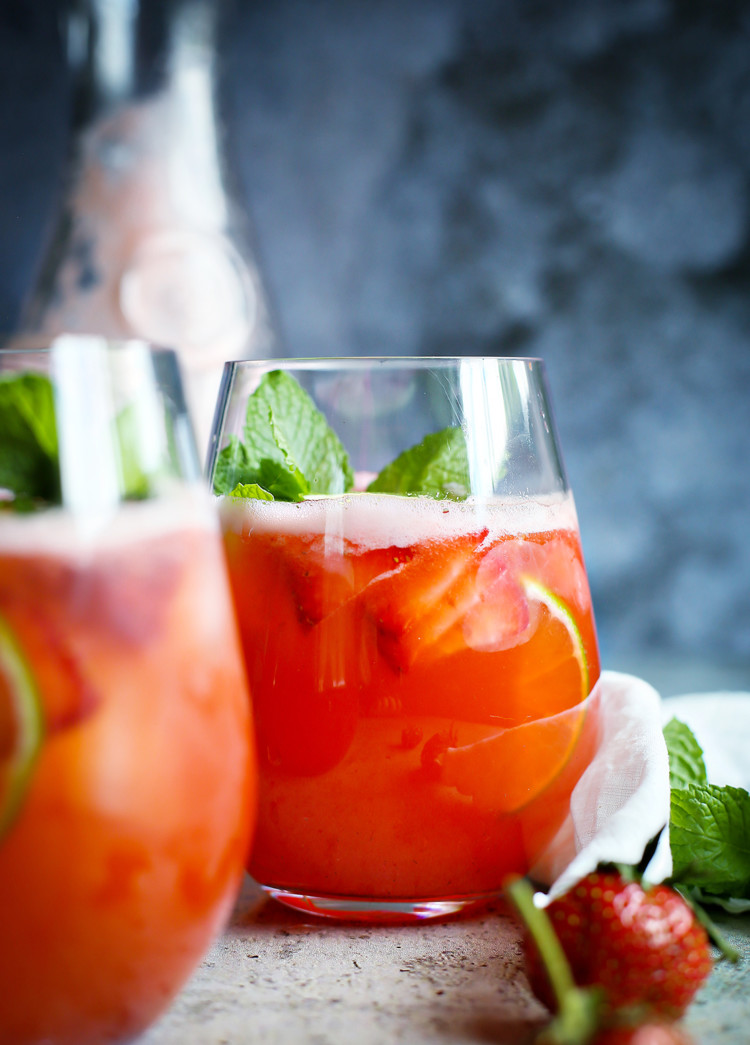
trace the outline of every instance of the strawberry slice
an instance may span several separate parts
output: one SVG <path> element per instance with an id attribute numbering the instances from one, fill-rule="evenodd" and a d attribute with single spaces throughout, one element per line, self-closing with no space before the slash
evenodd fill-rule
<path id="1" fill-rule="evenodd" d="M 56 559 L 40 557 L 34 559 L 10 556 L 0 559 L 0 613 L 6 620 L 27 663 L 31 666 L 43 711 L 46 735 L 51 735 L 76 725 L 96 710 L 101 698 L 88 679 L 70 639 L 78 631 L 73 621 L 76 604 L 76 571 Z"/>
<path id="2" fill-rule="evenodd" d="M 517 642 L 530 623 L 529 604 L 520 582 L 512 575 L 503 555 L 503 542 L 488 550 L 482 547 L 487 530 L 442 541 L 430 542 L 415 550 L 410 561 L 372 585 L 366 596 L 367 609 L 377 624 L 379 649 L 386 660 L 396 672 L 408 670 L 416 660 L 446 655 L 469 646 L 480 650 L 503 649 Z"/>
<path id="3" fill-rule="evenodd" d="M 277 547 L 281 550 L 300 619 L 314 625 L 323 620 L 357 595 L 375 579 L 409 562 L 413 555 L 412 549 L 395 546 L 364 550 L 347 538 L 316 535 L 312 537 L 279 537 Z"/>
<path id="4" fill-rule="evenodd" d="M 509 648 L 517 644 L 532 622 L 529 599 L 522 583 L 509 565 L 507 551 L 515 542 L 504 541 L 489 550 L 482 558 L 477 569 L 474 581 L 473 599 L 460 622 L 462 643 L 456 643 L 481 652 L 492 652 Z"/>
<path id="5" fill-rule="evenodd" d="M 53 619 L 41 612 L 16 603 L 7 609 L 7 613 L 24 654 L 33 669 L 44 710 L 45 729 L 48 736 L 72 727 L 89 717 L 99 705 L 101 697 L 86 677 L 78 660 Z"/>

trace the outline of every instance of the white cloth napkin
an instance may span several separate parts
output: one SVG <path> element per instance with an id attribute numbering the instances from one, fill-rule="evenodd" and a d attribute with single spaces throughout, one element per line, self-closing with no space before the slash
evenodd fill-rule
<path id="1" fill-rule="evenodd" d="M 657 691 L 642 679 L 605 670 L 597 683 L 601 705 L 602 736 L 597 754 L 574 789 L 569 816 L 532 872 L 534 878 L 551 885 L 547 899 L 562 893 L 601 862 L 613 861 L 636 864 L 640 861 L 647 843 L 666 826 L 669 816 L 669 764 L 662 729 L 662 702 Z M 668 876 L 672 867 L 667 836 L 665 831 L 649 869 L 649 880 L 656 881 Z"/>
<path id="2" fill-rule="evenodd" d="M 668 823 L 670 802 L 668 757 L 662 731 L 664 724 L 674 716 L 690 726 L 703 749 L 709 781 L 720 785 L 729 784 L 750 789 L 750 761 L 747 756 L 747 739 L 750 735 L 750 693 L 718 693 L 694 694 L 662 700 L 654 688 L 637 677 L 605 670 L 599 681 L 603 732 L 599 750 L 573 791 L 569 817 L 531 873 L 539 881 L 551 884 L 548 894 L 538 894 L 537 901 L 541 906 L 563 892 L 603 861 L 638 864 L 649 841 Z M 645 875 L 651 882 L 659 881 L 671 874 L 672 862 L 666 830 Z"/>

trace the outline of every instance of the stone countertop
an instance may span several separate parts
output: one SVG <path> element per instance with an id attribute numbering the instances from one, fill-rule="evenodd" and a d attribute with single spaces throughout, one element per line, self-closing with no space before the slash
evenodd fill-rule
<path id="1" fill-rule="evenodd" d="M 501 905 L 470 917 L 406 927 L 377 927 L 354 923 L 338 924 L 305 917 L 267 900 L 248 879 L 227 930 L 216 943 L 168 1013 L 141 1040 L 140 1045 L 231 1045 L 254 1042 L 273 1045 L 378 1045 L 388 1042 L 405 1042 L 411 1045 L 461 1045 L 465 1043 L 525 1045 L 543 1024 L 546 1012 L 531 994 L 525 977 L 518 930 Z M 685 1020 L 698 1045 L 744 1045 L 750 1038 L 750 917 L 719 916 L 718 924 L 743 957 L 736 966 L 721 960 Z"/>

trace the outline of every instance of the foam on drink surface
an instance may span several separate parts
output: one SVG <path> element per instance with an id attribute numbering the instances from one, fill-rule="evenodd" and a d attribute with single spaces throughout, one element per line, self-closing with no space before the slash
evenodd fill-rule
<path id="1" fill-rule="evenodd" d="M 75 561 L 82 561 L 106 551 L 169 534 L 217 529 L 216 515 L 210 496 L 202 487 L 176 485 L 167 496 L 139 501 L 124 501 L 113 510 L 94 517 L 77 516 L 64 508 L 55 507 L 23 514 L 5 511 L 0 514 L 0 554 L 48 554 Z"/>
<path id="2" fill-rule="evenodd" d="M 478 501 L 473 499 L 459 502 L 383 494 L 354 494 L 337 496 L 312 497 L 298 503 L 276 502 L 226 497 L 220 499 L 220 513 L 223 529 L 241 534 L 266 533 L 302 536 L 326 535 L 346 537 L 364 550 L 392 545 L 407 545 L 417 541 L 445 539 L 487 527 L 490 536 L 531 534 L 553 530 L 579 530 L 573 499 L 570 493 L 534 498 L 508 498 Z"/>

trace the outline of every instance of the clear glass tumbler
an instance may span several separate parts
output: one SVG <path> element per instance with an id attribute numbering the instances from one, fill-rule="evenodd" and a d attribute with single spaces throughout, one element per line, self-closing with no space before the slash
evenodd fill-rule
<path id="1" fill-rule="evenodd" d="M 18 1045 L 94 1045 L 130 1041 L 164 1010 L 226 921 L 240 885 L 255 812 L 255 760 L 246 684 L 215 508 L 202 482 L 175 357 L 139 343 L 111 344 L 99 339 L 67 337 L 38 352 L 0 351 L 0 893 L 2 904 L 0 1040 Z"/>
<path id="2" fill-rule="evenodd" d="M 407 920 L 448 914 L 496 898 L 509 874 L 529 872 L 566 817 L 572 789 L 593 755 L 597 741 L 599 653 L 573 498 L 566 480 L 541 361 L 509 358 L 339 358 L 226 364 L 207 470 L 217 495 L 259 742 L 259 824 L 248 870 L 270 895 L 294 907 L 332 916 L 373 920 Z"/>

